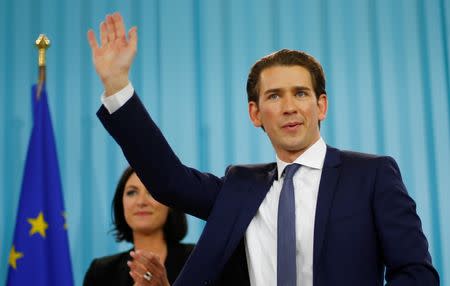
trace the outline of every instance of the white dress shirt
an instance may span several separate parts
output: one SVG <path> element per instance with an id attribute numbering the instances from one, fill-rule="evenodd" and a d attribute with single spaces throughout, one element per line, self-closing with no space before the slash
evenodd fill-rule
<path id="1" fill-rule="evenodd" d="M 121 90 L 113 95 L 106 97 L 104 93 L 101 96 L 101 101 L 110 114 L 114 113 L 117 110 L 125 104 L 132 96 L 134 92 L 134 89 L 130 81 L 127 86 L 126 86 Z"/>
<path id="2" fill-rule="evenodd" d="M 325 141 L 321 138 L 293 162 L 302 165 L 293 177 L 295 200 L 296 242 L 297 280 L 297 285 L 308 286 L 313 286 L 313 251 L 314 231 L 315 213 L 320 180 L 326 152 L 326 146 Z M 251 286 L 277 285 L 277 219 L 279 198 L 284 179 L 282 176 L 284 168 L 290 163 L 283 162 L 277 157 L 278 180 L 275 180 L 246 231 L 245 244 Z"/>
<path id="3" fill-rule="evenodd" d="M 296 235 L 297 285 L 306 286 L 312 286 L 313 270 L 313 248 L 315 213 L 319 186 L 326 150 L 325 141 L 321 138 L 293 162 L 302 165 L 293 177 L 295 197 Z M 283 170 L 289 163 L 283 162 L 277 157 L 278 180 L 275 180 L 246 231 L 245 238 L 245 245 L 250 281 L 252 286 L 276 285 L 277 277 L 277 222 L 278 204 L 280 193 L 283 183 Z M 134 90 L 130 82 L 126 87 L 117 93 L 107 97 L 102 93 L 101 101 L 110 114 L 116 111 L 132 97 Z"/>

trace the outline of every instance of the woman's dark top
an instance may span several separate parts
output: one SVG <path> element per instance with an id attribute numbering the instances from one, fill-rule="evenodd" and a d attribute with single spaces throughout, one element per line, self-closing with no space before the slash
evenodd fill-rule
<path id="1" fill-rule="evenodd" d="M 124 252 L 109 256 L 94 259 L 86 273 L 83 284 L 84 286 L 95 285 L 110 285 L 133 286 L 133 280 L 129 274 L 130 269 L 127 265 L 127 261 L 132 260 L 131 256 L 129 254 L 130 251 Z M 167 245 L 167 256 L 164 264 L 168 278 L 169 283 L 173 284 L 182 269 L 194 246 L 195 245 L 189 244 L 174 243 Z"/>

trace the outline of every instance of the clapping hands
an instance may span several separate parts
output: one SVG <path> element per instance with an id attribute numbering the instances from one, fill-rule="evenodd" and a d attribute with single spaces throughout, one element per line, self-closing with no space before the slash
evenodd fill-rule
<path id="1" fill-rule="evenodd" d="M 128 262 L 128 266 L 130 267 L 130 274 L 134 281 L 136 286 L 144 286 L 148 285 L 155 286 L 170 286 L 167 277 L 166 270 L 164 266 L 161 262 L 158 256 L 150 252 L 143 250 L 136 250 L 138 251 L 133 251 L 129 254 L 133 257 L 133 260 Z"/>

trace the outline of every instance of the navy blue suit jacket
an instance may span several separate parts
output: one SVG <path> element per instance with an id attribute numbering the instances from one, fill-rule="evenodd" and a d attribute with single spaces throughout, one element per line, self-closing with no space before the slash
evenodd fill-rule
<path id="1" fill-rule="evenodd" d="M 313 266 L 313 286 L 356 285 L 360 286 L 383 285 L 385 278 L 389 286 L 439 285 L 439 277 L 431 262 L 427 241 L 423 233 L 414 202 L 407 193 L 397 165 L 392 158 L 337 150 L 328 145 L 317 200 L 314 235 Z M 103 105 L 97 114 L 105 127 L 121 147 L 127 159 L 154 197 L 163 203 L 205 220 L 206 224 L 198 243 L 174 285 L 249 285 L 244 246 L 245 232 L 276 176 L 276 163 L 228 167 L 224 177 L 220 178 L 208 173 L 203 173 L 183 165 L 172 150 L 138 98 L 136 94 L 122 108 L 110 115 Z"/>

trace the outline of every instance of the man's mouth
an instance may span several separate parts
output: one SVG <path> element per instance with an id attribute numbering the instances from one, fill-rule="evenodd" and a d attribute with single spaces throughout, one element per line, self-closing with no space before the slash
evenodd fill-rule
<path id="1" fill-rule="evenodd" d="M 283 129 L 290 130 L 294 130 L 298 128 L 301 124 L 300 122 L 289 122 L 283 125 L 282 126 Z"/>

